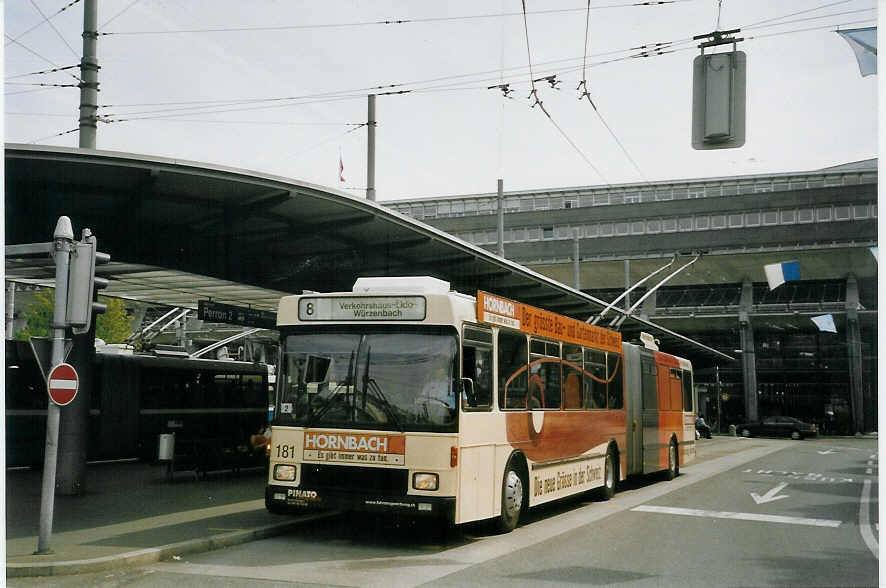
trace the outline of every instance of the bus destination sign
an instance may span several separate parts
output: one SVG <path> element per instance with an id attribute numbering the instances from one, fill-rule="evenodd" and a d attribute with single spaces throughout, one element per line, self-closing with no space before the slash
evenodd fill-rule
<path id="1" fill-rule="evenodd" d="M 382 296 L 376 297 L 354 296 L 304 297 L 299 299 L 298 304 L 299 321 L 421 321 L 426 317 L 426 299 L 422 296 Z"/>
<path id="2" fill-rule="evenodd" d="M 584 322 L 484 292 L 478 290 L 477 299 L 477 314 L 480 321 L 487 323 L 519 330 L 534 335 L 560 339 L 573 343 L 621 353 L 621 333 L 607 329 L 590 325 Z"/>

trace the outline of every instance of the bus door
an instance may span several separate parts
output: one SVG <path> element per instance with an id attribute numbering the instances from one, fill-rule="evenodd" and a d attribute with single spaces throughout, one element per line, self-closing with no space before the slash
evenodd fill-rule
<path id="1" fill-rule="evenodd" d="M 499 495 L 495 478 L 495 439 L 489 435 L 495 428 L 490 421 L 493 402 L 493 335 L 490 329 L 465 325 L 462 342 L 462 363 L 460 389 L 461 416 L 459 427 L 459 448 L 458 463 L 460 488 L 458 494 L 456 521 L 469 521 L 493 516 Z"/>
<path id="2" fill-rule="evenodd" d="M 657 368 L 652 354 L 641 351 L 640 372 L 641 398 L 642 438 L 643 466 L 643 473 L 651 473 L 660 470 L 659 415 L 657 377 Z"/>

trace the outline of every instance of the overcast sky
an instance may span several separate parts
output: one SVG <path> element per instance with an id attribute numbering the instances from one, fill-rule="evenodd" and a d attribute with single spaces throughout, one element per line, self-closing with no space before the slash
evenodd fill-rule
<path id="1" fill-rule="evenodd" d="M 366 129 L 367 93 L 408 90 L 413 92 L 377 97 L 377 200 L 496 191 L 496 178 L 503 178 L 505 190 L 514 190 L 809 170 L 877 156 L 877 75 L 862 77 L 850 46 L 833 30 L 876 25 L 876 0 L 683 0 L 659 6 L 630 6 L 639 0 L 592 0 L 587 37 L 585 0 L 526 0 L 526 26 L 519 1 L 223 0 L 99 0 L 99 26 L 99 54 L 101 115 L 114 122 L 98 125 L 97 148 L 245 168 L 345 190 L 362 197 L 366 174 Z M 79 90 L 26 84 L 76 84 L 75 69 L 50 74 L 20 75 L 79 63 L 83 14 L 82 1 L 59 13 L 71 0 L 6 0 L 5 5 L 5 141 L 76 147 L 77 132 L 52 136 L 76 128 Z M 747 54 L 747 138 L 743 148 L 698 152 L 691 148 L 690 117 L 693 60 L 700 52 L 690 38 L 717 29 L 743 28 L 738 48 Z M 557 74 L 558 90 L 542 80 L 534 85 L 550 119 L 529 98 L 532 80 Z M 636 58 L 639 46 L 668 42 L 663 54 Z M 576 89 L 583 78 L 603 120 Z M 509 98 L 489 87 L 506 82 L 513 91 Z M 340 153 L 346 182 L 339 182 Z M 414 21 L 397 24 L 371 24 L 398 20 Z"/>

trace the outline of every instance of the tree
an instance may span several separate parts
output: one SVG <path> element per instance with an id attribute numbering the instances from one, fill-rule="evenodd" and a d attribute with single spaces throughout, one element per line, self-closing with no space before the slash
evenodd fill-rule
<path id="1" fill-rule="evenodd" d="M 55 293 L 54 289 L 43 289 L 35 293 L 34 297 L 26 307 L 24 314 L 26 325 L 24 329 L 15 332 L 15 339 L 26 340 L 32 337 L 50 337 L 54 310 Z M 105 313 L 97 315 L 96 322 L 96 337 L 103 340 L 107 343 L 121 343 L 132 333 L 132 325 L 134 317 L 127 312 L 123 300 L 103 297 L 99 297 L 100 301 L 108 306 Z"/>
<path id="2" fill-rule="evenodd" d="M 132 324 L 135 317 L 127 312 L 123 299 L 100 297 L 100 300 L 108 306 L 104 314 L 99 314 L 96 320 L 96 337 L 101 339 L 108 343 L 121 343 L 132 333 L 133 329 Z"/>
<path id="3" fill-rule="evenodd" d="M 21 340 L 27 340 L 33 337 L 50 337 L 54 308 L 55 297 L 53 289 L 43 289 L 36 292 L 31 301 L 27 304 L 23 315 L 26 320 L 26 325 L 24 329 L 15 331 L 14 338 Z"/>

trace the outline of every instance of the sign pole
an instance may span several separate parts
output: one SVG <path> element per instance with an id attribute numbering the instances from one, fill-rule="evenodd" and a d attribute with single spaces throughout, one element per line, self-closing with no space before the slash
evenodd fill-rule
<path id="1" fill-rule="evenodd" d="M 55 298 L 53 319 L 52 366 L 63 363 L 65 348 L 65 320 L 69 267 L 74 235 L 70 219 L 63 215 L 58 220 L 54 235 L 53 248 L 56 268 L 55 283 Z M 45 452 L 41 496 L 41 503 L 38 544 L 36 554 L 48 554 L 52 553 L 49 545 L 52 529 L 60 415 L 60 407 L 50 400 L 48 407 Z"/>

